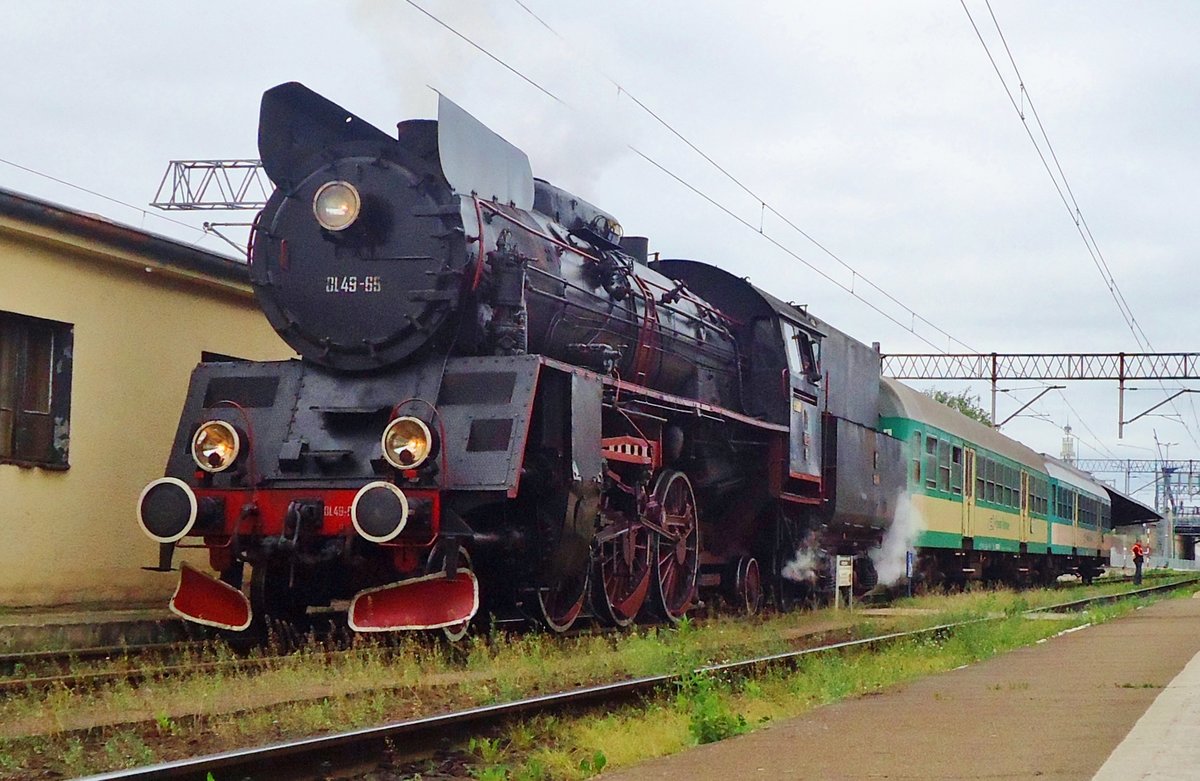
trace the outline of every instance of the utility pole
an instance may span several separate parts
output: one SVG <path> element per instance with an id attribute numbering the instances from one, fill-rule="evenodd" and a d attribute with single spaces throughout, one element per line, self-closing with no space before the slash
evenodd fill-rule
<path id="1" fill-rule="evenodd" d="M 1171 488 L 1171 477 L 1175 470 L 1166 466 L 1162 469 L 1164 504 L 1164 510 L 1163 514 L 1164 522 L 1160 524 L 1162 531 L 1162 550 L 1165 557 L 1172 558 L 1174 553 L 1174 537 L 1175 505 Z"/>

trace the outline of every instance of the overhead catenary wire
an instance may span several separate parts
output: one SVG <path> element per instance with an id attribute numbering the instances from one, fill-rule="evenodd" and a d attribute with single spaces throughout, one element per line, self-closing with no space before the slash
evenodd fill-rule
<path id="1" fill-rule="evenodd" d="M 545 87 L 510 65 L 502 59 L 486 49 L 417 3 L 413 0 L 405 0 L 409 5 L 433 21 L 489 58 L 494 62 L 553 100 L 561 104 L 567 105 L 564 100 Z"/>
<path id="2" fill-rule="evenodd" d="M 863 301 L 868 306 L 891 322 L 904 329 L 935 349 L 941 351 L 939 347 L 928 339 L 880 308 L 862 298 L 850 287 L 838 281 L 827 273 L 747 220 L 739 216 L 729 208 L 660 163 L 634 147 L 630 146 L 631 150 L 666 175 L 751 231 L 761 236 L 770 243 L 804 265 L 835 286 Z"/>
<path id="3" fill-rule="evenodd" d="M 768 203 L 748 186 L 690 140 L 620 83 L 602 71 L 603 76 L 625 96 L 762 206 L 763 210 L 769 211 L 852 273 L 852 280 L 860 278 L 868 285 L 911 314 L 914 319 L 919 319 L 953 341 L 972 351 L 976 350 L 920 315 L 874 283 Z M 630 147 L 637 154 L 685 187 L 749 229 L 756 230 L 753 225 L 636 148 Z M 852 295 L 856 295 L 852 285 L 846 286 L 764 233 L 760 222 L 757 231 L 779 248 L 801 262 L 828 281 Z M 1060 390 L 1059 395 L 1070 410 L 1083 424 L 1098 452 L 1115 455 L 1090 428 Z M 561 40 L 566 39 L 521 0 L 512 0 L 542 26 Z M 915 332 L 915 328 L 904 324 L 875 307 L 871 307 L 888 319 L 916 336 L 939 352 L 947 352 Z"/>
<path id="4" fill-rule="evenodd" d="M 852 280 L 860 278 L 868 285 L 911 314 L 914 319 L 919 319 L 951 340 L 973 351 L 971 347 L 920 315 L 863 275 L 836 254 L 767 202 L 745 183 L 684 135 L 670 123 L 610 75 L 601 71 L 601 75 L 617 89 L 618 93 L 631 101 L 674 136 L 761 205 L 762 210 L 770 212 L 852 273 Z M 1064 195 L 1031 133 L 1030 137 L 1055 185 L 1069 212 L 1072 208 L 1067 202 L 1068 197 L 1075 208 L 1073 219 L 1081 233 L 1091 253 L 1094 247 L 1093 259 L 1107 284 L 1136 339 L 1141 328 L 1134 317 L 1094 239 L 1068 183 L 1036 110 L 1030 97 L 1030 109 L 1038 123 L 1054 163 L 1060 174 L 1067 195 Z M 725 207 L 703 192 L 637 149 L 632 147 L 633 151 L 682 185 L 721 210 L 747 228 L 754 230 L 754 226 Z M 815 266 L 764 234 L 761 222 L 757 230 L 779 248 L 791 255 L 824 278 L 852 295 L 856 295 L 852 285 L 848 287 L 838 282 Z M 1084 427 L 1098 452 L 1114 455 L 1112 450 L 1106 446 L 1074 408 L 1060 389 L 1059 396 Z M 556 29 L 521 0 L 512 0 L 522 9 L 548 31 L 563 42 L 567 41 Z M 937 350 L 942 351 L 933 343 L 916 333 L 915 328 L 901 323 L 894 318 L 873 307 L 894 323 L 909 331 Z M 1019 114 L 1024 118 L 1024 113 L 1016 103 L 1002 76 L 1001 81 Z M 1015 71 L 1016 66 L 1005 40 L 1004 44 Z M 993 58 L 993 65 L 999 76 L 999 69 Z M 1022 96 L 1027 95 L 1022 81 Z M 988 51 L 989 60 L 992 54 Z"/>
<path id="5" fill-rule="evenodd" d="M 894 324 L 909 332 L 938 352 L 948 352 L 917 332 L 915 324 L 918 319 L 953 341 L 958 343 L 970 350 L 974 349 L 923 317 L 879 287 L 769 204 L 743 182 L 687 138 L 656 112 L 630 92 L 618 81 L 602 73 L 605 79 L 618 89 L 618 94 L 625 96 L 667 130 L 759 203 L 763 211 L 768 210 L 852 273 L 852 279 L 860 279 L 905 310 L 912 318 L 912 324 L 905 324 L 862 296 L 852 286 L 841 283 L 815 265 L 764 232 L 761 224 L 757 226 L 737 215 L 734 211 L 632 145 L 628 145 L 633 152 L 674 180 L 743 226 L 759 234 L 773 245 L 804 264 L 820 276 L 859 300 Z M 449 24 L 411 0 L 405 1 L 463 41 L 561 105 L 576 110 L 571 104 Z M 520 8 L 552 34 L 565 42 L 565 38 L 521 0 L 514 0 Z M 1093 432 L 1089 430 L 1100 452 L 1110 452 Z"/>
<path id="6" fill-rule="evenodd" d="M 861 295 L 851 287 L 837 281 L 832 276 L 784 245 L 781 241 L 761 231 L 759 227 L 740 217 L 730 208 L 662 165 L 649 155 L 632 145 L 627 145 L 630 150 L 724 213 L 760 235 L 770 243 L 804 264 L 824 278 L 859 300 L 891 322 L 912 334 L 935 350 L 945 352 L 936 344 L 916 331 L 915 327 L 904 323 Z M 509 64 L 500 57 L 412 0 L 406 0 L 407 4 L 413 7 L 461 40 L 559 104 L 575 111 L 574 106 L 534 79 Z M 915 319 L 929 323 L 909 307 L 897 302 L 899 306 Z M 875 287 L 864 275 L 855 271 L 856 276 Z M 540 24 L 552 30 L 545 22 L 535 15 Z M 679 136 L 694 149 L 703 156 L 701 151 Z M 954 340 L 968 349 L 973 349 L 958 340 Z M 942 329 L 931 326 L 949 337 Z M 524 4 L 519 5 L 528 11 Z M 896 300 L 885 293 L 892 301 Z"/>
<path id="7" fill-rule="evenodd" d="M 770 212 L 850 272 L 852 281 L 849 287 L 838 282 L 815 266 L 776 242 L 763 232 L 761 217 L 758 232 L 831 283 L 857 297 L 853 287 L 853 281 L 861 278 L 865 283 L 908 312 L 914 320 L 919 319 L 946 337 L 948 341 L 956 342 L 974 353 L 978 351 L 917 313 L 863 275 L 831 250 L 766 201 L 740 179 L 703 150 L 614 78 L 601 70 L 601 75 L 618 90 L 618 94 L 626 97 L 674 136 L 761 205 L 762 211 Z M 635 152 L 681 184 L 720 209 L 747 228 L 754 229 L 752 225 L 635 148 Z M 522 9 L 548 31 L 561 41 L 566 42 L 565 37 L 521 0 L 512 0 Z M 893 322 L 916 336 L 939 352 L 948 352 L 916 333 L 915 325 L 906 325 L 875 307 L 871 307 Z M 1100 452 L 1112 453 L 1089 428 L 1088 431 Z M 1076 417 L 1080 417 L 1060 391 L 1060 395 Z"/>
<path id="8" fill-rule="evenodd" d="M 1132 311 L 1090 229 L 1059 160 L 1031 96 L 1028 92 L 1025 83 L 989 0 L 984 0 L 999 37 L 1018 80 L 1023 98 L 1028 101 L 1029 107 L 1068 197 L 1073 211 L 1073 217 L 1086 236 L 1085 241 L 1095 252 L 1094 259 L 1098 260 L 1101 272 L 1120 308 L 1127 314 L 1133 335 L 1139 346 L 1152 351 L 1147 334 L 1138 322 Z M 1139 334 L 1146 343 L 1143 347 Z"/>
<path id="9" fill-rule="evenodd" d="M 984 1 L 1017 80 L 1023 104 L 1027 102 L 1053 164 L 1053 169 L 1030 127 L 1023 108 L 1018 103 L 991 50 L 968 7 L 965 0 L 959 1 L 1002 86 L 1041 162 L 1083 242 L 1095 267 L 1100 274 L 1124 321 L 1140 350 L 1154 353 L 1154 348 L 1147 334 L 1135 317 L 1084 216 L 1038 112 L 989 0 Z M 1171 401 L 1171 406 L 1194 445 L 1200 447 L 1200 442 L 1192 428 L 1183 418 L 1175 403 Z M 1193 401 L 1189 399 L 1194 420 L 1200 429 L 1200 419 Z M 1166 392 L 1166 385 L 1160 380 L 1158 384 Z"/>
<path id="10" fill-rule="evenodd" d="M 0 158 L 0 163 L 87 194 L 136 211 L 145 216 L 154 217 L 202 233 L 201 240 L 209 234 L 205 230 L 194 225 L 153 212 L 99 192 L 15 162 L 4 158 Z"/>
<path id="11" fill-rule="evenodd" d="M 924 323 L 951 341 L 959 344 L 968 350 L 974 352 L 974 348 L 954 336 L 905 304 L 859 271 L 784 214 L 687 137 L 673 125 L 614 78 L 598 69 L 602 76 L 618 90 L 618 94 L 625 97 L 759 204 L 762 212 L 769 212 L 807 240 L 852 274 L 852 280 L 860 280 L 908 313 L 911 317 Z M 566 39 L 558 31 L 526 5 L 522 0 L 512 0 L 521 8 L 552 34 L 565 43 Z M 853 286 L 837 285 L 854 296 Z M 927 340 L 921 339 L 939 351 L 946 352 Z M 915 328 L 901 324 L 908 331 L 915 334 Z M 761 219 L 758 232 L 763 233 Z M 821 275 L 829 279 L 828 275 Z"/>
<path id="12" fill-rule="evenodd" d="M 1063 191 L 1066 186 L 1065 175 L 1060 183 L 1028 123 L 1025 113 L 1015 98 L 992 53 L 964 0 L 959 0 L 1011 104 L 1021 120 L 1022 125 L 1053 185 L 1085 245 L 1094 264 L 1101 275 L 1122 316 L 1141 349 L 1145 349 L 1139 336 L 1133 319 L 1114 279 L 1089 239 L 1090 231 L 1086 231 L 1077 204 L 1073 207 L 1074 198 Z M 1023 99 L 1029 99 L 1032 111 L 1032 101 L 1022 79 L 1018 77 Z"/>
<path id="13" fill-rule="evenodd" d="M 1097 452 L 1101 452 L 1115 459 L 1119 458 L 1111 449 L 1104 445 L 1102 441 L 1088 425 L 1086 421 L 1073 407 L 1061 389 L 1056 390 L 1064 403 L 1090 436 L 1093 444 L 1097 445 Z"/>

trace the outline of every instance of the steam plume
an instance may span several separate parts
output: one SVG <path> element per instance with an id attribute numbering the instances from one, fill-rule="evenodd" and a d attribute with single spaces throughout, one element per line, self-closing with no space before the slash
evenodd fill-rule
<path id="1" fill-rule="evenodd" d="M 923 518 L 913 505 L 911 498 L 902 492 L 897 497 L 895 502 L 896 512 L 892 523 L 886 532 L 879 548 L 870 551 L 870 557 L 875 567 L 880 584 L 887 586 L 893 585 L 906 575 L 906 557 L 908 552 L 914 548 L 918 535 L 925 527 Z"/>
<path id="2" fill-rule="evenodd" d="M 824 566 L 825 552 L 817 546 L 817 539 L 815 533 L 810 532 L 801 542 L 797 549 L 794 557 L 782 567 L 780 574 L 783 578 L 799 583 L 813 583 L 817 580 L 818 570 Z"/>

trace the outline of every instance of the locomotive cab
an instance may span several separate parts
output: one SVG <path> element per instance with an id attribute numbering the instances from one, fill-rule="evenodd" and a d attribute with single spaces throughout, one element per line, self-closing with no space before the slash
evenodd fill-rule
<path id="1" fill-rule="evenodd" d="M 821 494 L 821 425 L 818 398 L 822 377 L 820 358 L 822 334 L 816 323 L 803 309 L 784 302 L 751 285 L 748 281 L 713 266 L 695 261 L 670 259 L 656 261 L 652 267 L 679 281 L 714 305 L 736 323 L 735 332 L 741 346 L 741 407 L 746 413 L 789 428 L 785 469 L 781 475 L 783 492 L 817 501 Z"/>

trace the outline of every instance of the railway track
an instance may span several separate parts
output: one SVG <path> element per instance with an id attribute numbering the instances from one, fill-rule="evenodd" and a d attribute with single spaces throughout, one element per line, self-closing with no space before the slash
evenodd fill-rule
<path id="1" fill-rule="evenodd" d="M 203 639 L 156 643 L 70 648 L 0 654 L 0 680 L 0 697 L 61 687 L 75 690 L 121 682 L 135 685 L 148 679 L 173 677 L 181 674 L 229 669 L 250 670 L 267 667 L 288 658 L 290 652 L 312 640 L 338 643 L 339 633 L 345 633 L 345 625 L 332 620 L 325 622 L 315 622 L 309 635 L 299 638 L 282 637 L 278 642 L 286 651 L 277 655 L 241 658 L 243 653 L 229 646 L 223 653 L 238 657 L 205 661 L 194 658 L 208 649 L 215 657 L 225 643 L 218 635 Z M 113 669 L 74 671 L 75 666 L 84 663 L 100 663 L 113 662 Z M 160 659 L 164 662 L 155 666 L 145 665 Z"/>
<path id="2" fill-rule="evenodd" d="M 203 644 L 189 641 L 184 643 L 161 643 L 88 647 L 69 649 L 38 651 L 30 651 L 0 654 L 0 674 L 12 675 L 21 670 L 54 667 L 62 668 L 75 662 L 98 661 L 117 658 L 126 658 L 185 649 Z"/>
<path id="3" fill-rule="evenodd" d="M 121 682 L 136 685 L 145 681 L 200 673 L 235 670 L 246 671 L 268 668 L 272 665 L 287 660 L 288 656 L 267 656 L 242 659 L 232 659 L 209 662 L 197 662 L 122 670 L 107 670 L 0 680 L 0 696 L 29 692 L 43 691 L 59 687 L 76 690 Z M 345 651 L 330 651 L 323 654 L 327 659 Z M 179 652 L 181 648 L 177 646 L 161 650 Z"/>
<path id="4" fill-rule="evenodd" d="M 174 779 L 247 778 L 263 781 L 325 777 L 336 771 L 372 766 L 387 754 L 411 752 L 445 741 L 465 741 L 468 737 L 517 718 L 617 705 L 644 697 L 681 682 L 682 674 L 666 674 L 637 678 L 403 721 L 381 726 L 176 761 L 145 767 L 90 776 L 88 781 L 142 781 Z M 711 675 L 750 675 L 766 669 L 797 666 L 806 657 L 855 649 L 867 649 L 906 639 L 948 634 L 964 626 L 997 620 L 988 617 L 834 643 L 824 646 L 699 667 L 692 674 Z M 1028 610 L 1027 614 L 1069 611 L 1130 598 L 1162 593 L 1196 583 L 1200 578 L 1188 578 L 1126 592 L 1085 598 Z"/>
<path id="5" fill-rule="evenodd" d="M 0 675 L 9 676 L 0 679 L 0 697 L 40 692 L 61 688 L 77 691 L 120 683 L 137 685 L 145 681 L 171 678 L 189 674 L 235 670 L 248 671 L 266 669 L 287 659 L 288 654 L 204 661 L 193 659 L 180 663 L 145 666 L 145 661 L 158 657 L 168 660 L 215 646 L 220 640 L 213 639 L 168 643 L 110 646 L 17 653 L 0 655 Z M 122 665 L 108 670 L 73 671 L 74 664 L 106 661 Z M 564 634 L 569 637 L 594 633 L 598 630 L 580 628 Z M 346 650 L 331 650 L 323 653 L 328 659 L 350 651 Z M 336 628 L 330 626 L 320 635 L 327 640 Z M 1131 578 L 1115 578 L 1108 582 L 1125 582 Z M 1063 588 L 1078 584 L 1058 584 Z"/>

